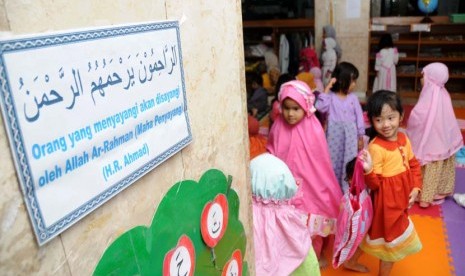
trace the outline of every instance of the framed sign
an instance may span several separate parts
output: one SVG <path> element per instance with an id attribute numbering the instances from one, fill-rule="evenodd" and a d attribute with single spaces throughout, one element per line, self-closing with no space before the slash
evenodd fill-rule
<path id="1" fill-rule="evenodd" d="M 2 113 L 21 187 L 33 227 L 39 244 L 43 244 L 98 207 L 161 163 L 193 141 L 187 110 L 179 27 L 178 21 L 166 21 L 95 29 L 6 39 L 0 40 L 0 81 Z"/>

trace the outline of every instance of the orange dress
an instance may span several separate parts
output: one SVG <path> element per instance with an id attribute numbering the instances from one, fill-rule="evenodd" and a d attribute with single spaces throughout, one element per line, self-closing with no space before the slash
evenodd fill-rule
<path id="1" fill-rule="evenodd" d="M 409 139 L 404 133 L 399 132 L 397 141 L 389 141 L 385 140 L 380 137 L 376 137 L 369 145 L 368 149 L 373 159 L 373 170 L 365 176 L 365 180 L 366 184 L 371 190 L 373 205 L 373 219 L 371 227 L 366 237 L 361 245 L 361 249 L 367 253 L 375 256 L 384 261 L 394 262 L 402 259 L 421 250 L 422 246 L 413 224 L 408 215 L 408 207 L 409 195 L 413 188 L 421 188 L 422 184 L 420 164 L 414 156 Z"/>
<path id="2" fill-rule="evenodd" d="M 256 118 L 249 114 L 248 117 L 248 131 L 249 135 L 250 151 L 250 160 L 259 155 L 266 152 L 266 150 L 267 138 L 259 133 L 259 127 L 260 123 L 259 122 Z"/>

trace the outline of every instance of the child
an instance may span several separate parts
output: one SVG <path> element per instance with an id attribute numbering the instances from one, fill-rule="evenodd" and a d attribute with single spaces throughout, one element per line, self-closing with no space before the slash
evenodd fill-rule
<path id="1" fill-rule="evenodd" d="M 322 239 L 335 232 L 335 224 L 339 211 L 339 204 L 342 194 L 332 168 L 326 140 L 323 129 L 314 114 L 316 110 L 313 105 L 315 99 L 310 88 L 302 81 L 295 80 L 282 84 L 279 96 L 282 113 L 273 124 L 268 139 L 267 150 L 285 162 L 289 167 L 299 187 L 299 191 L 291 202 L 298 209 L 309 215 L 309 225 L 315 250 L 320 259 L 320 267 L 327 267 L 324 251 L 328 248 L 328 243 Z"/>
<path id="2" fill-rule="evenodd" d="M 442 63 L 432 63 L 423 68 L 423 77 L 421 80 L 423 87 L 418 101 L 410 114 L 407 127 L 407 132 L 412 142 L 412 147 L 415 154 L 422 166 L 423 182 L 423 188 L 419 199 L 420 201 L 419 206 L 425 208 L 432 204 L 434 199 L 443 201 L 446 196 L 450 195 L 454 192 L 455 182 L 455 153 L 458 152 L 463 145 L 463 139 L 454 112 L 450 96 L 444 85 L 448 81 L 449 74 L 447 66 Z"/>
<path id="3" fill-rule="evenodd" d="M 327 87 L 324 92 L 319 94 L 316 108 L 322 113 L 326 115 L 326 134 L 333 168 L 340 186 L 341 191 L 345 192 L 348 186 L 345 180 L 346 175 L 345 170 L 346 164 L 357 155 L 358 151 L 362 149 L 363 145 L 363 136 L 365 133 L 365 127 L 363 119 L 363 112 L 357 96 L 351 93 L 354 90 L 359 73 L 357 69 L 353 64 L 346 62 L 341 62 L 336 68 L 333 74 L 334 79 Z M 332 86 L 333 92 L 328 93 Z"/>
<path id="4" fill-rule="evenodd" d="M 360 258 L 363 253 L 359 246 L 352 257 L 344 263 L 344 268 L 354 271 L 364 273 L 368 273 L 369 269 L 365 266 L 359 263 L 358 262 L 359 257 Z M 355 162 L 356 164 L 357 156 L 347 163 L 345 168 L 346 172 L 346 180 L 349 186 L 350 187 L 352 183 L 352 179 L 355 167 Z"/>
<path id="5" fill-rule="evenodd" d="M 271 95 L 274 93 L 275 86 L 278 78 L 279 78 L 280 74 L 279 68 L 275 66 L 270 68 L 266 72 L 262 74 L 263 84 L 263 88 L 265 88 L 270 96 Z"/>
<path id="6" fill-rule="evenodd" d="M 259 133 L 259 121 L 249 113 L 248 116 L 248 129 L 250 148 L 250 159 L 252 159 L 257 156 L 261 154 L 266 152 L 266 148 L 267 138 Z"/>
<path id="7" fill-rule="evenodd" d="M 262 77 L 257 74 L 254 73 L 246 75 L 251 79 L 247 81 L 249 81 L 251 85 L 251 95 L 248 96 L 247 108 L 252 111 L 252 115 L 256 118 L 258 114 L 260 114 L 266 111 L 268 104 L 268 92 L 262 87 L 263 83 Z"/>
<path id="8" fill-rule="evenodd" d="M 325 38 L 333 38 L 336 44 L 334 49 L 335 49 L 338 62 L 341 58 L 342 54 L 342 50 L 337 41 L 336 36 L 336 32 L 333 26 L 331 25 L 325 25 L 323 28 L 323 42 Z"/>
<path id="9" fill-rule="evenodd" d="M 324 51 L 322 57 L 322 63 L 323 83 L 325 87 L 329 82 L 331 78 L 332 73 L 336 66 L 337 62 L 337 58 L 336 53 L 334 49 L 336 45 L 336 43 L 334 39 L 330 38 L 325 38 L 324 43 Z"/>
<path id="10" fill-rule="evenodd" d="M 268 153 L 264 153 L 251 160 L 250 167 L 252 182 L 253 202 L 252 200 L 256 275 L 289 275 L 299 267 L 310 267 L 311 271 L 305 271 L 313 275 L 319 275 L 318 262 L 311 244 L 310 233 L 306 223 L 306 214 L 295 208 L 289 202 L 297 191 L 297 186 L 292 174 L 286 164 L 276 157 Z"/>
<path id="11" fill-rule="evenodd" d="M 377 75 L 375 78 L 373 86 L 373 91 L 384 90 L 397 91 L 396 76 L 396 65 L 399 59 L 397 48 L 394 47 L 391 35 L 389 34 L 384 34 L 380 39 L 378 47 L 378 51 L 376 55 L 375 67 L 375 71 L 377 71 Z"/>
<path id="12" fill-rule="evenodd" d="M 299 71 L 304 72 L 309 72 L 312 67 L 320 67 L 320 64 L 315 50 L 312 44 L 311 46 L 301 49 L 300 54 L 300 58 Z"/>
<path id="13" fill-rule="evenodd" d="M 372 224 L 365 239 L 360 246 L 363 251 L 375 256 L 380 259 L 380 266 L 379 275 L 389 275 L 394 263 L 421 250 L 422 246 L 413 224 L 408 215 L 408 210 L 413 204 L 420 191 L 422 184 L 420 164 L 415 157 L 409 140 L 405 134 L 398 131 L 403 115 L 403 109 L 398 95 L 393 91 L 381 90 L 372 95 L 368 100 L 367 105 L 368 116 L 377 135 L 369 144 L 368 151 L 364 151 L 361 157 L 365 174 L 365 183 L 372 193 L 373 207 L 373 217 Z"/>

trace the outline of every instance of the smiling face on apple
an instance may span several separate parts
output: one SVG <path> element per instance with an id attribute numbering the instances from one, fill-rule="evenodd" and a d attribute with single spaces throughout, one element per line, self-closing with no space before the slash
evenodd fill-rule
<path id="1" fill-rule="evenodd" d="M 202 237 L 205 243 L 211 248 L 215 247 L 217 243 L 221 240 L 226 230 L 228 222 L 229 214 L 228 204 L 226 196 L 223 194 L 218 194 L 213 201 L 208 202 L 205 206 L 202 212 L 201 219 L 201 231 Z"/>

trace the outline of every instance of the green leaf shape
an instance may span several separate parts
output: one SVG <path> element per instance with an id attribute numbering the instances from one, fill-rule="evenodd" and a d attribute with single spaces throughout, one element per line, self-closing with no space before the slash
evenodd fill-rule
<path id="1" fill-rule="evenodd" d="M 246 237 L 244 228 L 238 217 L 239 205 L 239 198 L 236 192 L 229 187 L 228 179 L 220 170 L 210 169 L 204 173 L 198 183 L 191 180 L 186 180 L 176 183 L 163 198 L 155 213 L 150 227 L 138 226 L 124 233 L 107 248 L 94 271 L 93 275 L 162 275 L 164 255 L 177 245 L 179 237 L 183 234 L 187 235 L 193 242 L 195 250 L 195 275 L 221 275 L 222 269 L 231 256 L 235 249 L 240 249 L 244 257 L 246 246 Z M 200 229 L 201 214 L 204 207 L 208 202 L 213 200 L 218 193 L 222 193 L 227 196 L 229 211 L 228 225 L 225 234 L 214 249 L 216 257 L 216 268 L 213 262 L 211 249 L 203 241 Z M 243 275 L 249 275 L 246 262 L 243 262 Z"/>

